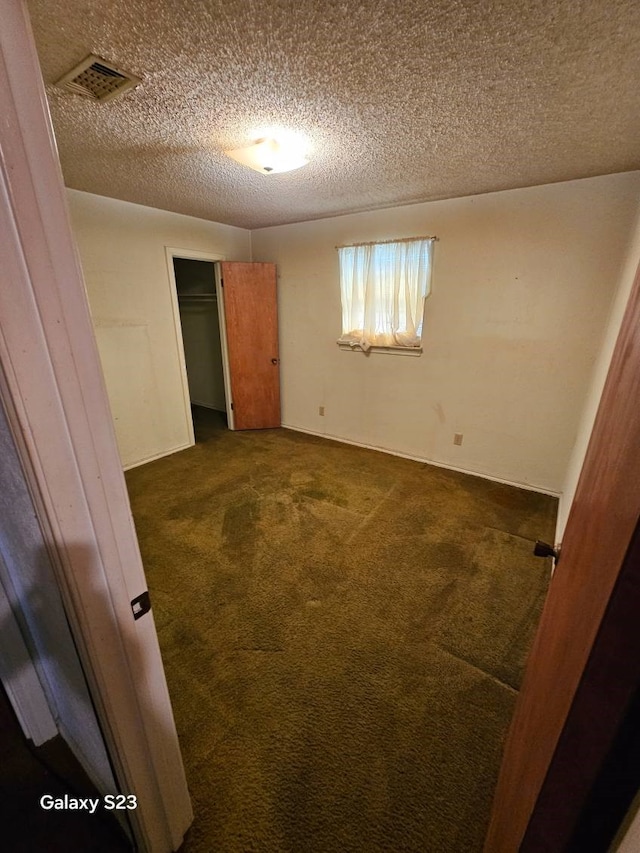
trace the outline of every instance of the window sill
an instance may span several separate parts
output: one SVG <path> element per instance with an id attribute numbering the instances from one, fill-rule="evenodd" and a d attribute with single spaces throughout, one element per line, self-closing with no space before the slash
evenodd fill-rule
<path id="1" fill-rule="evenodd" d="M 350 342 L 346 341 L 338 340 L 337 343 L 341 351 L 357 352 L 366 355 L 374 354 L 374 353 L 406 356 L 413 357 L 418 357 L 422 354 L 423 350 L 421 346 L 415 347 L 391 346 L 371 346 L 367 351 L 363 351 L 359 345 L 352 346 Z"/>

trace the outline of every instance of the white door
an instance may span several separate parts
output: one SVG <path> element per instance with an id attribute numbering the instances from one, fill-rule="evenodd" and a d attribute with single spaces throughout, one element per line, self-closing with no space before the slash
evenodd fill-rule
<path id="1" fill-rule="evenodd" d="M 193 817 L 152 614 L 144 609 L 145 581 L 86 298 L 67 213 L 65 195 L 37 57 L 25 8 L 20 0 L 3 0 L 0 34 L 0 260 L 3 282 L 0 292 L 0 393 L 31 491 L 48 550 L 55 564 L 56 577 L 121 789 L 137 798 L 137 808 L 129 813 L 139 848 L 154 853 L 176 851 Z"/>

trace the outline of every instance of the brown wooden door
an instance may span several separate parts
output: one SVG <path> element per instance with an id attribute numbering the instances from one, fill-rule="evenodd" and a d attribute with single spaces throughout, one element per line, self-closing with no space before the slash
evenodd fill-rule
<path id="1" fill-rule="evenodd" d="M 220 267 L 224 308 L 227 352 L 234 426 L 237 430 L 279 427 L 281 422 L 276 281 L 276 266 L 269 263 L 221 262 Z"/>
<path id="2" fill-rule="evenodd" d="M 628 557 L 640 512 L 640 274 L 637 275 L 619 335 L 563 541 L 561 553 L 532 648 L 506 746 L 485 847 L 486 853 L 559 853 L 567 848 L 585 814 L 580 815 L 597 782 L 630 698 L 638 687 L 638 668 L 625 665 L 625 655 L 636 648 L 640 611 L 621 619 L 617 603 L 620 589 L 629 588 L 628 572 L 635 573 L 635 584 L 640 580 L 640 565 Z"/>

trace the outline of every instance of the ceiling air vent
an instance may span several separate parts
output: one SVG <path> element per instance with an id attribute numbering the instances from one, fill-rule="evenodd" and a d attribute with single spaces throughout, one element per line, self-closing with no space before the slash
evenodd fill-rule
<path id="1" fill-rule="evenodd" d="M 139 78 L 112 65 L 97 55 L 90 55 L 78 65 L 60 79 L 55 85 L 68 91 L 100 101 L 106 101 L 131 88 L 135 87 L 141 82 Z"/>

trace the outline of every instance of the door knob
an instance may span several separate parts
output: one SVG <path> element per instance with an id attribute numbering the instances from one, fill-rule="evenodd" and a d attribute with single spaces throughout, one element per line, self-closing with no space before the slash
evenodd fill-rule
<path id="1" fill-rule="evenodd" d="M 279 359 L 277 358 L 273 358 L 272 357 L 271 362 L 273 365 L 277 365 L 279 363 Z"/>

